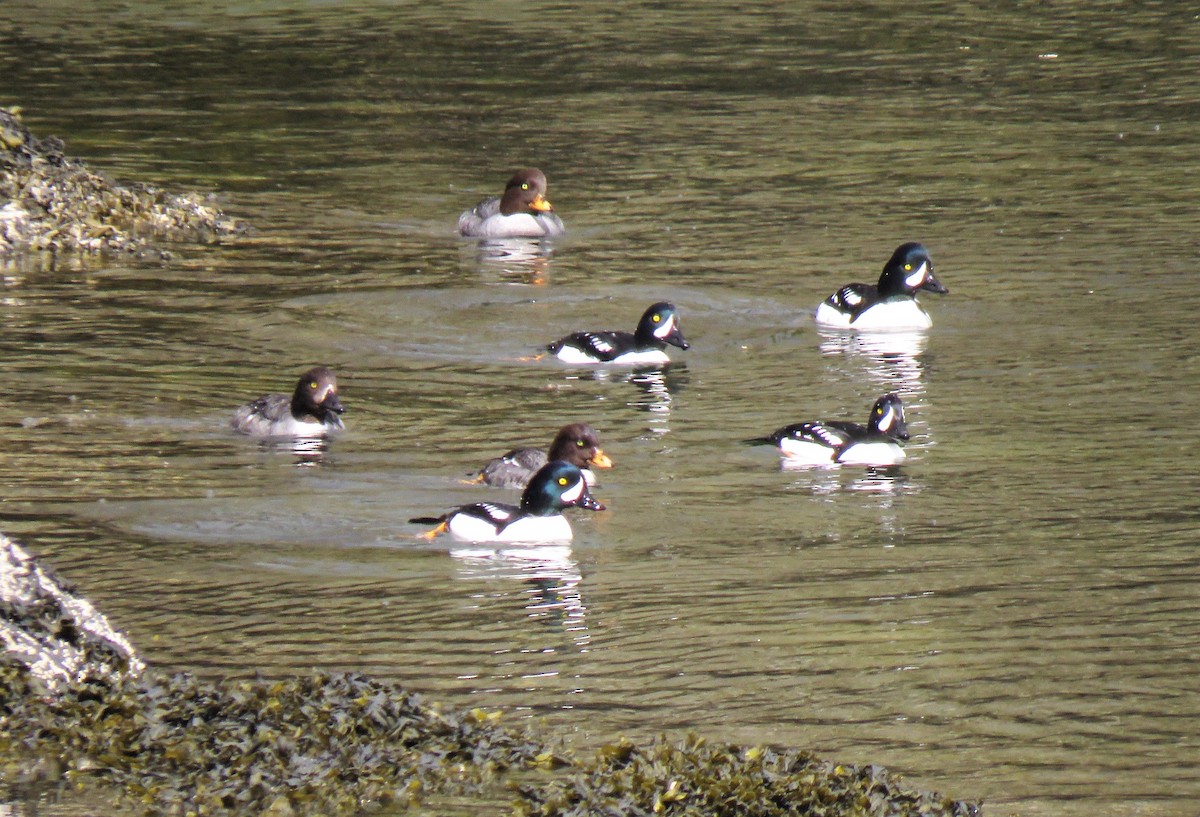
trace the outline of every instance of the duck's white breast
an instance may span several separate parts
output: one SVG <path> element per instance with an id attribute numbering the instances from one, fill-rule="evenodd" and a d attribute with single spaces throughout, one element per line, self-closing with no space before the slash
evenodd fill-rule
<path id="1" fill-rule="evenodd" d="M 873 441 L 854 444 L 843 450 L 837 461 L 845 464 L 883 466 L 897 464 L 907 458 L 904 450 L 897 444 L 893 442 Z"/>
<path id="2" fill-rule="evenodd" d="M 253 415 L 246 418 L 239 418 L 238 429 L 244 433 L 262 437 L 292 437 L 307 438 L 320 437 L 337 429 L 318 422 L 301 422 L 289 414 L 283 417 L 273 420 L 261 415 Z"/>
<path id="3" fill-rule="evenodd" d="M 852 328 L 862 330 L 885 331 L 923 329 L 931 327 L 932 323 L 930 316 L 924 311 L 915 299 L 907 298 L 899 300 L 879 302 L 862 312 L 856 320 L 848 324 Z"/>
<path id="4" fill-rule="evenodd" d="M 568 541 L 572 539 L 573 533 L 570 524 L 562 514 L 548 517 L 525 517 L 508 526 L 503 532 L 499 541 L 512 542 L 537 542 Z"/>
<path id="5" fill-rule="evenodd" d="M 562 235 L 564 231 L 561 220 L 553 214 L 543 214 L 535 216 L 528 213 L 518 213 L 507 215 L 496 213 L 485 218 L 476 225 L 472 225 L 470 235 L 487 238 L 532 237 L 555 236 Z"/>
<path id="6" fill-rule="evenodd" d="M 664 365 L 670 362 L 670 357 L 662 350 L 645 350 L 626 353 L 617 357 L 609 363 L 620 365 L 653 366 Z"/>

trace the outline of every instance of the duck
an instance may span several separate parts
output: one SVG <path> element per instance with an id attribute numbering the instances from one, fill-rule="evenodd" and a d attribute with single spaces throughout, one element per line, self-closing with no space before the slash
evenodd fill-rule
<path id="1" fill-rule="evenodd" d="M 299 379 L 291 396 L 279 393 L 266 394 L 237 408 L 231 423 L 234 429 L 244 434 L 257 437 L 317 437 L 343 430 L 344 426 L 340 416 L 345 411 L 338 395 L 336 375 L 327 366 L 316 366 L 305 372 Z"/>
<path id="2" fill-rule="evenodd" d="M 597 481 L 591 467 L 607 469 L 613 467 L 612 459 L 599 447 L 598 435 L 592 426 L 586 423 L 572 423 L 562 427 L 555 436 L 548 450 L 526 447 L 516 448 L 488 462 L 469 483 L 474 484 L 483 483 L 494 487 L 513 488 L 524 488 L 538 470 L 551 461 L 567 461 L 580 469 L 589 488 L 594 487 Z"/>
<path id="3" fill-rule="evenodd" d="M 847 284 L 831 295 L 816 308 L 815 319 L 817 325 L 830 328 L 866 330 L 901 330 L 928 329 L 932 324 L 931 319 L 914 297 L 919 290 L 944 295 L 950 291 L 935 278 L 933 263 L 926 248 L 919 242 L 907 242 L 898 247 L 884 267 L 877 285 L 858 283 Z"/>
<path id="4" fill-rule="evenodd" d="M 752 442 L 768 442 L 777 446 L 790 464 L 803 465 L 853 464 L 875 466 L 896 465 L 907 457 L 899 442 L 910 440 L 901 399 L 896 393 L 887 393 L 873 403 L 867 425 L 844 421 L 816 421 L 794 424 L 780 428 L 767 437 Z"/>
<path id="5" fill-rule="evenodd" d="M 562 221 L 554 212 L 550 201 L 546 199 L 547 180 L 543 172 L 536 168 L 526 168 L 517 171 L 508 182 L 503 195 L 485 199 L 472 208 L 465 211 L 458 217 L 457 228 L 461 236 L 488 238 L 527 238 L 558 237 L 565 234 L 565 227 Z"/>
<path id="6" fill-rule="evenodd" d="M 654 366 L 669 363 L 670 359 L 665 350 L 670 345 L 686 350 L 690 347 L 681 330 L 678 311 L 672 303 L 663 301 L 654 304 L 646 309 L 633 333 L 621 331 L 581 331 L 572 333 L 546 346 L 550 354 L 568 364 L 600 364 Z"/>
<path id="7" fill-rule="evenodd" d="M 583 472 L 576 466 L 566 461 L 552 461 L 538 470 L 525 488 L 518 506 L 502 503 L 485 502 L 463 505 L 438 517 L 419 517 L 408 520 L 414 524 L 436 524 L 434 528 L 418 536 L 431 540 L 444 532 L 461 541 L 480 543 L 489 542 L 515 542 L 538 543 L 572 540 L 573 532 L 562 512 L 567 506 L 602 512 L 606 508 L 590 494 Z"/>

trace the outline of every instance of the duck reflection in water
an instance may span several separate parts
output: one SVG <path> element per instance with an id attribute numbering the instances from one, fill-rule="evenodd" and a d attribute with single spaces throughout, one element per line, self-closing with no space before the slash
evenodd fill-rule
<path id="1" fill-rule="evenodd" d="M 490 280 L 498 277 L 500 282 L 539 286 L 548 283 L 553 247 L 549 240 L 528 238 L 485 238 L 479 240 L 475 248 L 475 261 L 481 273 Z"/>
<path id="2" fill-rule="evenodd" d="M 648 429 L 657 434 L 665 434 L 670 432 L 670 416 L 674 398 L 688 387 L 690 381 L 686 362 L 673 362 L 660 367 L 637 368 L 627 371 L 599 368 L 592 370 L 572 371 L 567 375 L 568 379 L 590 378 L 598 382 L 614 381 L 631 383 L 639 393 L 626 401 L 627 405 L 638 411 L 649 413 Z"/>
<path id="3" fill-rule="evenodd" d="M 300 468 L 309 468 L 323 466 L 332 463 L 332 457 L 329 451 L 331 443 L 329 438 L 321 437 L 319 438 L 271 438 L 260 440 L 258 446 L 261 451 L 277 454 L 290 453 L 294 459 L 293 466 Z"/>
<path id="4" fill-rule="evenodd" d="M 329 456 L 329 448 L 330 442 L 327 438 L 302 440 L 298 439 L 290 441 L 289 446 L 294 459 L 294 466 L 299 467 L 316 467 L 328 464 L 331 460 Z"/>
<path id="5" fill-rule="evenodd" d="M 830 528 L 822 533 L 831 541 L 840 541 L 844 534 L 839 523 L 842 518 L 856 518 L 861 514 L 873 519 L 878 531 L 878 538 L 869 540 L 884 547 L 894 547 L 902 543 L 907 531 L 899 510 L 904 504 L 904 497 L 919 493 L 922 487 L 919 481 L 914 480 L 900 468 L 893 466 L 867 469 L 863 471 L 840 469 L 818 469 L 790 467 L 785 462 L 782 470 L 798 472 L 789 490 L 809 494 L 819 501 L 833 505 L 838 511 L 828 516 Z"/>
<path id="6" fill-rule="evenodd" d="M 804 463 L 791 462 L 786 458 L 781 458 L 781 471 L 803 473 L 803 477 L 795 480 L 792 484 L 795 488 L 807 491 L 817 496 L 825 496 L 846 491 L 860 492 L 866 494 L 893 495 L 918 491 L 920 486 L 899 466 L 873 466 L 860 470 L 838 469 L 815 469 Z"/>
<path id="7" fill-rule="evenodd" d="M 924 365 L 923 357 L 929 337 L 925 331 L 906 331 L 870 333 L 854 333 L 821 331 L 819 349 L 822 355 L 859 361 L 865 370 L 866 379 L 879 391 L 897 392 L 907 397 L 916 396 L 924 391 L 923 381 Z M 855 373 L 855 380 L 863 379 Z"/>
<path id="8" fill-rule="evenodd" d="M 478 547 L 458 548 L 449 551 L 458 566 L 457 578 L 467 581 L 494 581 L 515 582 L 520 589 L 519 601 L 528 620 L 553 628 L 554 632 L 566 633 L 570 647 L 581 652 L 586 651 L 591 639 L 586 620 L 587 611 L 581 593 L 581 572 L 569 545 L 532 545 L 498 549 Z M 516 591 L 504 595 L 518 596 Z M 551 644 L 546 650 L 556 649 Z"/>

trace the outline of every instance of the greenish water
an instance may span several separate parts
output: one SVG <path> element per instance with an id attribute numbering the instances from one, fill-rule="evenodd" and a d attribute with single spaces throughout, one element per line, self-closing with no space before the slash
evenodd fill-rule
<path id="1" fill-rule="evenodd" d="M 191 4 L 168 11 L 137 4 L 9 3 L 0 45 L 0 103 L 22 105 L 27 124 L 117 177 L 212 192 L 255 233 L 226 247 L 176 247 L 169 265 L 42 259 L 0 267 L 0 345 L 9 386 L 0 397 L 5 466 L 0 526 L 86 591 L 156 664 L 223 675 L 351 668 L 402 680 L 438 699 L 509 708 L 581 743 L 689 731 L 741 742 L 805 746 L 846 761 L 883 763 L 922 786 L 986 803 L 989 815 L 1191 815 L 1200 790 L 1196 498 L 1195 181 L 1200 164 L 1197 20 L 1189 7 L 906 4 L 904 8 L 610 4 L 601 12 L 554 4 Z M 516 443 L 546 443 L 562 423 L 592 421 L 617 465 L 596 490 L 609 512 L 576 517 L 574 546 L 506 559 L 418 541 L 406 519 L 500 493 L 457 484 L 476 465 Z M 909 238 L 926 242 L 950 295 L 922 299 L 935 322 L 928 336 L 890 347 L 815 332 L 810 309 L 842 282 L 874 279 L 893 247 Z M 773 454 L 737 443 L 799 419 L 859 419 L 885 389 L 904 395 L 914 439 L 898 473 L 781 470 Z M 572 328 L 632 328 L 642 308 L 663 297 L 677 303 L 691 347 L 660 375 L 601 377 L 519 359 Z M 284 390 L 315 361 L 338 370 L 349 431 L 319 456 L 257 446 L 225 429 L 232 407 L 267 390 Z M 495 259 L 452 236 L 455 216 L 527 163 L 542 167 L 570 235 L 550 252 Z"/>

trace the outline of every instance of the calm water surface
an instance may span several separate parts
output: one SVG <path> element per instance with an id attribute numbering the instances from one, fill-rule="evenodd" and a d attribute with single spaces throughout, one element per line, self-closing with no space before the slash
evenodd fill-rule
<path id="1" fill-rule="evenodd" d="M 1195 181 L 1200 170 L 1200 22 L 1185 4 L 976 7 L 923 1 L 902 8 L 690 4 L 687 11 L 619 1 L 588 15 L 571 5 L 515 4 L 194 4 L 169 13 L 133 3 L 11 2 L 0 42 L 0 102 L 24 106 L 27 124 L 119 177 L 218 193 L 224 207 L 256 228 L 248 239 L 220 247 L 177 247 L 169 264 L 36 259 L 0 269 L 4 477 L 0 525 L 89 593 L 155 664 L 223 675 L 351 668 L 401 680 L 450 704 L 504 706 L 582 744 L 662 733 L 811 747 L 838 760 L 880 763 L 998 815 L 1193 815 L 1200 792 L 1200 602 L 1195 463 L 1197 397 Z M 617 464 L 597 489 L 609 512 L 576 516 L 573 546 L 501 553 L 417 541 L 407 518 L 506 493 L 459 485 L 458 479 L 516 443 L 546 444 L 559 425 L 590 420 Z M 810 309 L 842 282 L 874 279 L 893 247 L 909 238 L 926 242 L 951 295 L 924 298 L 934 330 L 884 343 L 816 332 Z M 772 452 L 737 442 L 800 419 L 861 418 L 884 390 L 903 394 L 914 434 L 908 463 L 892 472 L 783 470 Z M 319 452 L 262 447 L 225 429 L 232 406 L 268 390 L 288 390 L 299 371 L 320 360 L 338 369 L 350 431 Z M 676 302 L 692 347 L 663 371 L 601 375 L 521 359 L 573 328 L 632 328 L 644 307 L 662 297 Z M 554 246 L 476 247 L 451 235 L 456 215 L 525 164 L 540 165 L 571 235 Z"/>

